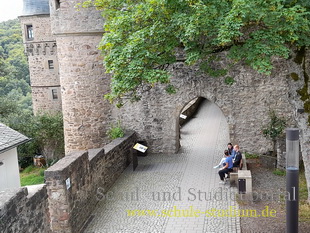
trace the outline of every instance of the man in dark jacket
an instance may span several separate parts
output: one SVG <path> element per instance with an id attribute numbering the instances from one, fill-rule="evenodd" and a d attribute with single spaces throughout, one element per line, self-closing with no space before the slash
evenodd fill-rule
<path id="1" fill-rule="evenodd" d="M 237 145 L 234 146 L 235 153 L 235 157 L 233 163 L 233 167 L 239 167 L 242 159 L 242 155 L 240 151 L 239 150 L 239 146 Z"/>

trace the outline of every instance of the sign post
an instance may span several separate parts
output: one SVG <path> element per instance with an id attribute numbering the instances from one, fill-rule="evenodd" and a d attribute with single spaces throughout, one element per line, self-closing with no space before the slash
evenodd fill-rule
<path id="1" fill-rule="evenodd" d="M 139 143 L 136 143 L 133 148 L 132 150 L 131 148 L 131 155 L 133 163 L 133 171 L 135 171 L 135 170 L 138 165 L 137 151 L 144 153 L 147 151 L 148 147 L 145 146 Z"/>

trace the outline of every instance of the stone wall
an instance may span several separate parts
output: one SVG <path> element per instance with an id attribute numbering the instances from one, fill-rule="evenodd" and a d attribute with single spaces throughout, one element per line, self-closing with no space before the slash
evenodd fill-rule
<path id="1" fill-rule="evenodd" d="M 41 50 L 36 54 L 32 56 L 28 56 L 29 69 L 31 78 L 31 86 L 33 87 L 37 87 L 44 86 L 42 87 L 51 86 L 60 86 L 58 61 L 56 54 L 48 54 L 47 56 L 47 52 L 49 53 L 52 51 L 48 50 L 50 51 L 45 51 L 43 55 Z M 49 61 L 53 61 L 53 69 L 49 69 L 48 62 Z M 56 48 L 53 49 L 53 53 L 57 53 Z M 50 47 L 46 47 L 45 50 L 50 49 Z M 49 46 L 53 46 L 52 44 Z"/>
<path id="2" fill-rule="evenodd" d="M 80 151 L 69 154 L 54 165 L 45 171 L 45 176 L 49 201 L 49 205 L 51 220 L 51 228 L 53 232 L 79 232 L 95 207 L 98 201 L 97 195 L 99 189 L 101 194 L 104 189 L 106 192 L 132 160 L 130 156 L 130 150 L 136 141 L 136 137 L 134 133 L 129 133 L 123 138 L 116 139 L 102 148 L 94 149 L 87 151 Z M 70 179 L 70 187 L 66 187 L 66 180 Z"/>
<path id="3" fill-rule="evenodd" d="M 87 33 L 92 34 L 98 32 L 103 33 L 103 24 L 104 20 L 100 12 L 95 9 L 95 7 L 84 8 L 80 7 L 76 7 L 78 3 L 84 2 L 84 0 L 61 0 L 59 5 L 56 4 L 57 1 L 50 1 L 50 10 L 52 31 L 54 35 L 83 33 Z"/>
<path id="4" fill-rule="evenodd" d="M 187 122 L 193 117 L 199 108 L 200 105 L 203 100 L 204 102 L 204 98 L 198 97 L 193 100 L 192 100 L 182 109 L 181 114 L 185 115 L 186 117 L 185 119 L 181 117 L 179 118 L 179 122 L 180 126 L 184 125 Z"/>
<path id="5" fill-rule="evenodd" d="M 290 98 L 290 102 L 295 108 L 296 127 L 300 129 L 300 146 L 302 157 L 305 167 L 305 175 L 307 180 L 308 188 L 309 192 L 310 190 L 310 130 L 310 125 L 309 120 L 310 114 L 306 111 L 307 107 L 310 112 L 310 97 L 309 99 L 310 91 L 310 79 L 309 81 L 310 73 L 310 50 L 306 49 L 304 54 L 299 54 L 299 58 L 294 56 L 294 59 L 297 63 L 301 70 L 301 72 L 296 73 L 298 77 L 294 79 L 289 79 L 290 90 L 288 94 L 289 94 Z M 302 100 L 299 94 L 297 94 L 297 90 L 301 89 L 307 85 L 308 99 Z M 310 203 L 310 195 L 308 195 L 308 200 Z M 301 112 L 297 111 L 298 109 L 302 110 Z M 308 100 L 308 105 L 306 104 Z"/>
<path id="6" fill-rule="evenodd" d="M 59 86 L 55 86 L 57 87 L 32 87 L 32 95 L 33 109 L 34 113 L 45 112 L 53 112 L 57 111 L 61 112 L 62 111 L 61 104 L 61 90 Z M 52 90 L 53 90 L 56 89 L 58 94 L 58 99 L 53 99 L 52 94 Z"/>
<path id="7" fill-rule="evenodd" d="M 52 35 L 50 19 L 49 15 L 34 15 L 30 16 L 21 16 L 19 17 L 21 25 L 24 45 L 26 54 L 27 54 L 28 58 L 31 86 L 32 90 L 33 108 L 35 114 L 39 112 L 56 112 L 62 110 L 58 63 L 57 54 L 57 49 L 55 37 Z M 32 25 L 33 29 L 33 37 L 31 40 L 27 38 L 27 25 Z M 51 98 L 53 89 L 57 89 L 58 98 L 56 99 Z"/>
<path id="8" fill-rule="evenodd" d="M 118 117 L 127 129 L 133 130 L 137 132 L 140 139 L 147 141 L 150 151 L 157 153 L 164 152 L 173 153 L 178 150 L 179 140 L 179 115 L 184 106 L 191 100 L 197 97 L 203 97 L 214 103 L 221 109 L 227 120 L 229 127 L 230 139 L 233 144 L 239 144 L 242 151 L 248 151 L 254 153 L 263 153 L 272 149 L 272 142 L 263 137 L 261 130 L 262 126 L 269 122 L 269 111 L 274 110 L 278 116 L 286 117 L 289 127 L 295 126 L 295 107 L 290 101 L 290 97 L 289 93 L 290 89 L 289 82 L 291 82 L 290 73 L 294 72 L 301 73 L 300 67 L 291 60 L 275 59 L 274 64 L 275 68 L 270 76 L 263 75 L 242 64 L 237 65 L 229 71 L 228 75 L 235 79 L 235 83 L 230 86 L 224 83 L 224 78 L 214 78 L 201 73 L 198 66 L 187 66 L 183 63 L 177 63 L 171 66 L 171 70 L 173 74 L 171 81 L 177 88 L 177 93 L 172 95 L 165 93 L 164 87 L 158 85 L 153 89 L 145 93 L 140 102 L 132 104 L 128 103 L 121 109 L 113 109 L 114 118 Z M 224 66 L 227 61 L 226 54 L 222 53 L 220 57 Z"/>
<path id="9" fill-rule="evenodd" d="M 26 33 L 26 29 L 25 25 L 31 25 L 33 26 L 34 38 L 33 42 L 45 42 L 52 41 L 54 40 L 54 36 L 52 34 L 50 23 L 50 17 L 48 14 L 44 15 L 40 14 L 42 15 L 21 16 L 19 18 L 21 24 L 22 30 L 22 35 L 25 43 L 27 40 Z"/>
<path id="10" fill-rule="evenodd" d="M 37 232 L 35 233 L 50 233 L 49 215 L 48 208 L 47 196 L 46 187 L 42 184 L 36 191 L 28 193 L 28 188 L 22 188 L 14 190 L 8 190 L 0 192 L 0 233 L 14 233 L 16 232 L 21 233 Z"/>

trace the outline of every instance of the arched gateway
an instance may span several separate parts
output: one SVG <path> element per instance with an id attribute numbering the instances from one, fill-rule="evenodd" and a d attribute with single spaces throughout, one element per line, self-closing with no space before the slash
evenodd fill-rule
<path id="1" fill-rule="evenodd" d="M 120 119 L 126 128 L 135 130 L 142 140 L 146 140 L 152 152 L 159 153 L 163 152 L 174 153 L 178 151 L 179 145 L 179 117 L 182 110 L 187 103 L 197 97 L 202 97 L 216 104 L 221 110 L 227 121 L 229 129 L 230 140 L 234 143 L 242 145 L 243 150 L 261 153 L 266 151 L 266 147 L 271 143 L 263 137 L 261 132 L 262 126 L 268 123 L 270 119 L 268 114 L 271 110 L 276 112 L 280 116 L 285 117 L 290 125 L 294 121 L 295 107 L 289 97 L 291 83 L 294 81 L 287 78 L 287 74 L 297 68 L 293 62 L 283 60 L 278 68 L 269 76 L 262 75 L 245 66 L 241 65 L 230 71 L 229 75 L 234 78 L 235 82 L 231 85 L 226 84 L 223 77 L 217 78 L 211 77 L 199 71 L 199 67 L 193 66 L 187 66 L 182 63 L 175 64 L 171 69 L 173 74 L 171 82 L 177 89 L 176 94 L 167 94 L 164 90 L 164 86 L 158 86 L 144 93 L 140 102 L 126 104 L 123 108 L 112 110 L 114 118 Z"/>

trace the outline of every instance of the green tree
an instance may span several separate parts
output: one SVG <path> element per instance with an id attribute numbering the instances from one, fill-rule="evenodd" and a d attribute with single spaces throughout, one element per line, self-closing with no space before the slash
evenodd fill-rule
<path id="1" fill-rule="evenodd" d="M 64 154 L 63 122 L 61 113 L 51 115 L 46 113 L 34 116 L 32 110 L 31 93 L 28 64 L 27 59 L 24 53 L 24 49 L 22 41 L 22 35 L 19 21 L 17 19 L 0 23 L 0 122 L 1 122 L 31 138 L 31 142 L 25 144 L 18 147 L 20 161 L 23 161 L 23 158 L 31 158 L 22 164 L 26 166 L 28 162 L 32 163 L 32 159 L 35 154 L 43 154 L 49 159 L 53 160 L 62 157 Z"/>
<path id="2" fill-rule="evenodd" d="M 284 135 L 284 130 L 286 126 L 286 120 L 283 118 L 277 116 L 275 112 L 276 111 L 270 111 L 269 114 L 270 118 L 270 122 L 262 128 L 262 132 L 263 136 L 272 141 L 273 145 L 273 156 L 276 156 L 277 154 L 276 145 L 277 141 L 280 137 Z"/>
<path id="3" fill-rule="evenodd" d="M 10 20 L 0 23 L 0 76 L 5 77 L 16 80 L 25 80 L 30 86 L 29 72 L 27 58 L 24 53 L 24 49 L 22 39 L 22 33 L 19 21 L 16 19 L 14 20 Z"/>
<path id="4" fill-rule="evenodd" d="M 126 94 L 134 100 L 139 98 L 138 91 L 142 85 L 153 86 L 157 83 L 167 83 L 170 91 L 174 91 L 169 84 L 170 75 L 167 70 L 168 65 L 176 62 L 176 48 L 181 48 L 185 54 L 185 62 L 190 65 L 204 59 L 208 68 L 208 57 L 212 54 L 216 54 L 220 51 L 227 50 L 233 64 L 237 62 L 243 62 L 262 73 L 270 74 L 272 67 L 271 56 L 288 57 L 292 46 L 310 46 L 309 19 L 309 0 L 268 0 L 264 1 L 254 0 L 127 0 L 90 0 L 85 2 L 83 6 L 95 5 L 97 9 L 102 10 L 102 14 L 105 19 L 105 32 L 100 47 L 105 55 L 104 62 L 107 72 L 112 73 L 111 91 L 106 97 L 112 101 L 118 100 Z M 219 75 L 225 75 L 224 71 Z"/>
<path id="5" fill-rule="evenodd" d="M 62 113 L 52 114 L 44 113 L 34 116 L 32 111 L 27 111 L 21 110 L 18 106 L 16 102 L 9 99 L 2 98 L 6 101 L 6 105 L 0 104 L 0 122 L 2 122 L 13 129 L 23 134 L 32 139 L 31 141 L 25 144 L 18 147 L 18 151 L 19 159 L 21 160 L 26 157 L 32 157 L 37 154 L 41 154 L 45 156 L 48 160 L 53 160 L 58 159 L 64 156 L 64 145 L 63 122 Z M 9 109 L 14 109 L 14 111 L 9 111 Z"/>

